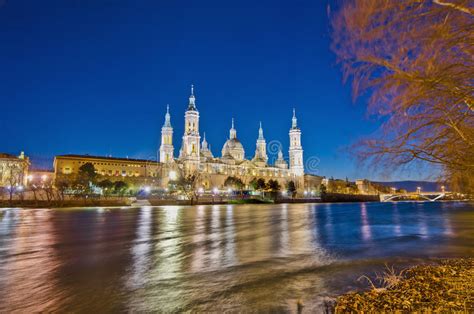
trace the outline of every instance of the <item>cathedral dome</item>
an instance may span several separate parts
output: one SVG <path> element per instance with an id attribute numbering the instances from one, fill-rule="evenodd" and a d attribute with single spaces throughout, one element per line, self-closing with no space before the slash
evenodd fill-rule
<path id="1" fill-rule="evenodd" d="M 243 146 L 240 141 L 236 138 L 231 138 L 226 141 L 222 149 L 222 156 L 229 155 L 231 155 L 235 160 L 240 161 L 244 159 L 245 152 Z"/>
<path id="2" fill-rule="evenodd" d="M 239 140 L 237 138 L 237 133 L 235 128 L 234 127 L 234 119 L 232 119 L 232 126 L 230 130 L 229 137 L 229 138 L 225 143 L 222 149 L 222 157 L 227 157 L 225 156 L 229 155 L 234 159 L 237 161 L 241 161 L 244 159 L 245 153 L 243 146 Z"/>

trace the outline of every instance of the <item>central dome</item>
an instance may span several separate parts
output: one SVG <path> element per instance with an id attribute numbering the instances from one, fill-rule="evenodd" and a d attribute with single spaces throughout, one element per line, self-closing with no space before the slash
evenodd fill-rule
<path id="1" fill-rule="evenodd" d="M 237 138 L 231 138 L 226 141 L 222 149 L 222 156 L 230 155 L 237 161 L 241 161 L 244 159 L 245 153 L 243 146 Z"/>
<path id="2" fill-rule="evenodd" d="M 229 134 L 229 138 L 225 143 L 222 149 L 222 157 L 226 157 L 227 160 L 229 156 L 231 157 L 236 161 L 240 161 L 244 160 L 245 152 L 243 146 L 237 138 L 237 133 L 235 128 L 234 127 L 234 120 L 232 117 L 232 125 Z"/>

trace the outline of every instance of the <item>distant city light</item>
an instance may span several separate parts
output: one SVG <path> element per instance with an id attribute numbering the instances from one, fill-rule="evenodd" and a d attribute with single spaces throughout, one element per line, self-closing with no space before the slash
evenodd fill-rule
<path id="1" fill-rule="evenodd" d="M 42 175 L 41 178 L 42 181 L 46 181 L 47 179 L 47 175 Z"/>

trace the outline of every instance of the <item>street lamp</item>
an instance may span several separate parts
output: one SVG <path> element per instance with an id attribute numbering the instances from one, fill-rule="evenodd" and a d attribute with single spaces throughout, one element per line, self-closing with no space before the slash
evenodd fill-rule
<path id="1" fill-rule="evenodd" d="M 176 171 L 170 171 L 169 174 L 169 179 L 173 181 L 177 179 L 177 175 Z"/>
<path id="2" fill-rule="evenodd" d="M 214 187 L 213 190 L 213 194 L 217 195 L 219 192 L 219 191 L 217 187 Z"/>

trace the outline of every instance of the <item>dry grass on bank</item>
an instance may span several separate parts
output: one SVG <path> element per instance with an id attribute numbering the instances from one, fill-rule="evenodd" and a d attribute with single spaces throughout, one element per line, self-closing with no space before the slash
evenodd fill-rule
<path id="1" fill-rule="evenodd" d="M 354 292 L 341 296 L 336 300 L 335 313 L 360 312 L 399 312 L 438 313 L 442 312 L 457 313 L 474 313 L 474 258 L 467 259 L 456 259 L 442 260 L 433 265 L 420 265 L 398 273 L 392 268 L 387 267 L 386 271 L 375 278 L 373 283 L 366 275 L 359 279 L 368 279 L 372 289 L 363 293 Z M 378 288 L 374 282 L 380 284 Z"/>

